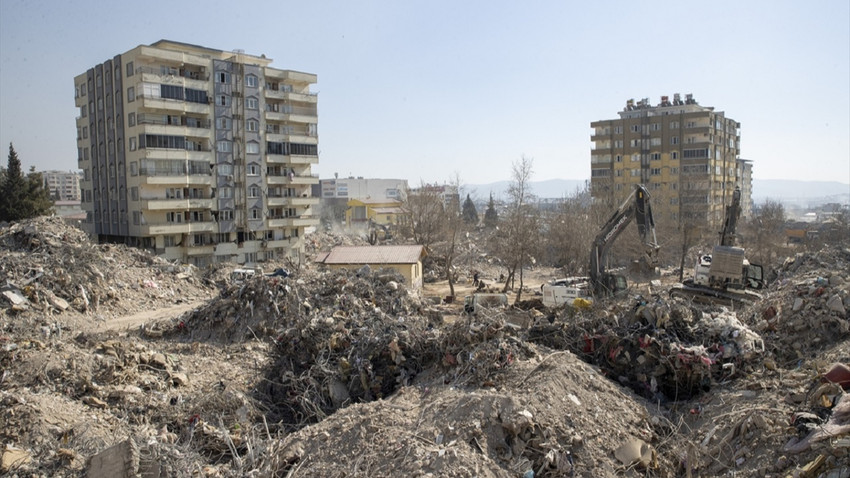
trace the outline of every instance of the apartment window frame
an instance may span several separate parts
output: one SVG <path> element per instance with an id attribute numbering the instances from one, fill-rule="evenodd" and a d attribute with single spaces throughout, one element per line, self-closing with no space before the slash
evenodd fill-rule
<path id="1" fill-rule="evenodd" d="M 246 100 L 245 104 L 247 109 L 256 110 L 260 109 L 259 108 L 259 102 L 257 98 L 255 97 L 247 97 Z"/>
<path id="2" fill-rule="evenodd" d="M 258 86 L 258 78 L 256 75 L 250 74 L 245 77 L 245 86 L 254 88 Z"/>
<path id="3" fill-rule="evenodd" d="M 233 142 L 226 140 L 219 140 L 216 145 L 216 152 L 229 153 L 233 152 Z"/>

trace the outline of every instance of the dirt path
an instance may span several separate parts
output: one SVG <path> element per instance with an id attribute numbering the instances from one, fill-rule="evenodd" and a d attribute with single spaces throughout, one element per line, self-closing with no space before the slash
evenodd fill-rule
<path id="1" fill-rule="evenodd" d="M 169 307 L 152 310 L 146 310 L 130 315 L 107 320 L 93 325 L 99 332 L 108 331 L 119 331 L 132 329 L 144 324 L 176 318 L 184 313 L 202 305 L 208 300 L 197 300 L 182 303 Z"/>

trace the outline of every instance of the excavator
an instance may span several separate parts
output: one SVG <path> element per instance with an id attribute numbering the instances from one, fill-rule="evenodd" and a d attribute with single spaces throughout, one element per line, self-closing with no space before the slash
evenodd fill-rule
<path id="1" fill-rule="evenodd" d="M 544 304 L 552 306 L 561 304 L 573 299 L 593 297 L 597 298 L 621 295 L 628 289 L 626 277 L 606 270 L 607 256 L 611 247 L 621 233 L 633 219 L 636 223 L 640 238 L 644 248 L 643 264 L 651 268 L 657 267 L 659 246 L 656 239 L 654 219 L 652 214 L 649 191 L 642 185 L 636 185 L 635 189 L 600 229 L 593 242 L 590 257 L 589 276 L 584 281 L 573 277 L 567 284 L 563 280 L 542 286 Z"/>
<path id="2" fill-rule="evenodd" d="M 732 305 L 753 302 L 761 298 L 760 294 L 754 291 L 764 288 L 763 269 L 761 265 L 750 263 L 745 257 L 745 252 L 743 248 L 735 246 L 737 225 L 741 210 L 741 191 L 737 187 L 732 196 L 732 203 L 726 207 L 724 224 L 720 234 L 719 244 L 715 246 L 711 254 L 704 254 L 699 257 L 695 265 L 693 278 L 676 285 L 670 291 L 670 296 L 690 299 L 696 302 L 726 305 Z"/>

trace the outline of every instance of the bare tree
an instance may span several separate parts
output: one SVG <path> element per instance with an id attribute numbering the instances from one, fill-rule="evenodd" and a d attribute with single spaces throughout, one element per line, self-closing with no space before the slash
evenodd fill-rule
<path id="1" fill-rule="evenodd" d="M 777 200 L 767 199 L 759 205 L 753 215 L 748 228 L 749 242 L 743 246 L 747 249 L 747 254 L 750 258 L 754 258 L 756 262 L 766 266 L 783 251 L 784 237 L 785 211 L 783 205 Z"/>
<path id="2" fill-rule="evenodd" d="M 524 156 L 514 163 L 512 169 L 512 179 L 509 185 L 507 193 L 509 203 L 504 217 L 500 223 L 500 231 L 495 236 L 497 252 L 508 269 L 503 292 L 507 292 L 512 286 L 518 270 L 519 272 L 519 288 L 516 300 L 521 300 L 523 281 L 523 266 L 531 262 L 539 244 L 540 233 L 539 229 L 540 219 L 539 211 L 536 204 L 536 197 L 531 193 L 530 182 L 533 172 L 533 160 Z"/>
<path id="3" fill-rule="evenodd" d="M 594 235 L 594 226 L 596 222 L 593 218 L 589 186 L 587 184 L 582 188 L 578 188 L 558 205 L 556 209 L 547 214 L 544 223 L 547 232 L 543 240 L 545 246 L 546 262 L 556 267 L 562 267 L 566 276 L 578 275 L 585 272 L 588 264 L 588 256 Z"/>
<path id="4" fill-rule="evenodd" d="M 426 251 L 430 252 L 433 244 L 440 239 L 442 233 L 444 217 L 444 205 L 441 193 L 442 188 L 434 185 L 429 185 L 423 182 L 419 188 L 408 191 L 407 195 L 404 199 L 403 206 L 406 212 L 402 226 L 403 233 L 407 238 L 412 238 L 415 243 L 424 246 Z"/>
<path id="5" fill-rule="evenodd" d="M 445 261 L 445 272 L 448 282 L 451 296 L 455 295 L 454 285 L 455 275 L 453 272 L 458 240 L 463 228 L 465 224 L 461 209 L 459 197 L 460 185 L 460 178 L 457 172 L 454 178 L 448 186 L 451 196 L 446 200 L 442 235 L 445 240 L 445 249 L 444 253 Z"/>

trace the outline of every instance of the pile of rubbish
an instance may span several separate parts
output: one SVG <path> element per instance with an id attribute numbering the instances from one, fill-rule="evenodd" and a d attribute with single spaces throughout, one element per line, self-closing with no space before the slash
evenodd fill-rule
<path id="1" fill-rule="evenodd" d="M 785 260 L 779 270 L 779 277 L 771 286 L 769 292 L 749 318 L 750 326 L 764 337 L 767 346 L 781 366 L 795 366 L 801 361 L 816 355 L 818 351 L 838 341 L 845 340 L 850 332 L 850 322 L 847 315 L 850 310 L 850 248 L 828 247 L 816 252 L 800 253 Z"/>
<path id="2" fill-rule="evenodd" d="M 764 344 L 759 335 L 737 319 L 735 313 L 724 308 L 699 308 L 676 302 L 666 302 L 656 296 L 651 302 L 637 297 L 631 309 L 614 307 L 605 314 L 593 309 L 581 311 L 571 309 L 563 311 L 561 317 L 550 323 L 536 323 L 528 330 L 528 340 L 555 348 L 570 350 L 587 361 L 600 367 L 606 375 L 653 402 L 665 404 L 694 397 L 710 389 L 714 383 L 731 379 L 744 373 L 760 361 L 765 351 Z"/>
<path id="3" fill-rule="evenodd" d="M 8 327 L 36 330 L 42 326 L 56 326 L 50 318 L 59 315 L 67 318 L 69 312 L 101 320 L 188 301 L 207 298 L 212 289 L 203 283 L 196 268 L 191 266 L 175 265 L 146 251 L 115 244 L 93 244 L 83 231 L 67 224 L 59 217 L 40 217 L 12 224 L 0 230 L 0 275 L 4 280 L 0 287 L 2 305 L 16 318 L 15 323 L 3 323 L 1 328 Z"/>

